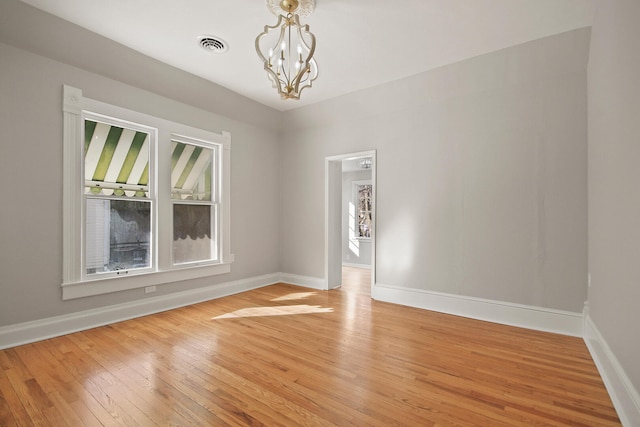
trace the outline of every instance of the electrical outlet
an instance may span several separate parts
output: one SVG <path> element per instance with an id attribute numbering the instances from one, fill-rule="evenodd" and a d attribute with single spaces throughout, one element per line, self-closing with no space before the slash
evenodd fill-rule
<path id="1" fill-rule="evenodd" d="M 151 286 L 148 286 L 144 288 L 144 292 L 147 293 L 152 293 L 157 291 L 155 290 L 157 290 L 155 285 Z"/>

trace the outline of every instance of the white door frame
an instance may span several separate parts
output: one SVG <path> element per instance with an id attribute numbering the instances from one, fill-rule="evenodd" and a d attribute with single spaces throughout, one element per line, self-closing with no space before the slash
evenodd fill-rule
<path id="1" fill-rule="evenodd" d="M 376 150 L 358 152 L 325 157 L 325 268 L 324 283 L 325 289 L 332 289 L 341 285 L 342 255 L 342 161 L 371 156 L 372 206 L 373 219 L 371 233 L 371 295 L 373 295 L 375 281 L 376 259 L 376 229 L 377 217 L 376 206 L 377 198 L 376 169 L 377 165 Z"/>

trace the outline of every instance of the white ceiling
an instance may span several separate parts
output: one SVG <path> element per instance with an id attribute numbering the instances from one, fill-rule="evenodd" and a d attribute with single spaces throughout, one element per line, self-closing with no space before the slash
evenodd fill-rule
<path id="1" fill-rule="evenodd" d="M 211 81 L 261 103 L 282 111 L 310 104 L 383 83 L 399 79 L 444 65 L 539 38 L 591 25 L 594 12 L 594 0 L 316 0 L 316 11 L 301 22 L 307 23 L 317 39 L 316 57 L 320 73 L 312 88 L 304 89 L 301 101 L 281 100 L 269 82 L 255 51 L 254 40 L 265 24 L 274 25 L 277 19 L 268 11 L 264 0 L 21 0 L 26 3 L 53 14 L 166 63 Z M 198 37 L 204 34 L 213 35 L 226 41 L 230 47 L 226 54 L 209 53 L 198 46 Z"/>

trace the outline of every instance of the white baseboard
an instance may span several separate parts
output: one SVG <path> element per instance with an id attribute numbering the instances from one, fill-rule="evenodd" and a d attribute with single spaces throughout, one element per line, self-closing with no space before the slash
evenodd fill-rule
<path id="1" fill-rule="evenodd" d="M 8 326 L 0 327 L 0 349 L 12 347 L 58 336 L 164 311 L 222 297 L 270 285 L 281 281 L 280 273 L 274 273 L 210 286 L 126 303 L 33 321 Z"/>
<path id="2" fill-rule="evenodd" d="M 598 369 L 623 426 L 640 426 L 640 396 L 622 367 L 595 325 L 587 312 L 584 324 L 584 340 Z"/>
<path id="3" fill-rule="evenodd" d="M 578 337 L 583 337 L 583 313 L 577 313 L 511 303 L 443 293 L 379 284 L 375 284 L 372 298 L 378 300 L 476 319 L 514 326 Z"/>
<path id="4" fill-rule="evenodd" d="M 280 281 L 284 283 L 305 287 L 311 288 L 319 290 L 327 290 L 324 278 L 320 278 L 308 276 L 304 276 L 287 273 L 280 273 Z"/>

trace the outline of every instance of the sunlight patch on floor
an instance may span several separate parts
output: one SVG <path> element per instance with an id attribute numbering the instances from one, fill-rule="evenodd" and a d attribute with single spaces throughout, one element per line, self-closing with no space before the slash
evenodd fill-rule
<path id="1" fill-rule="evenodd" d="M 330 313 L 335 309 L 327 307 L 304 305 L 292 305 L 290 306 L 256 307 L 240 309 L 233 312 L 214 317 L 212 320 L 234 318 L 269 316 L 296 315 L 303 314 Z"/>
<path id="2" fill-rule="evenodd" d="M 297 293 L 293 293 L 272 299 L 271 301 L 277 302 L 278 301 L 286 301 L 303 299 L 308 298 L 317 294 L 317 292 L 299 292 Z"/>

